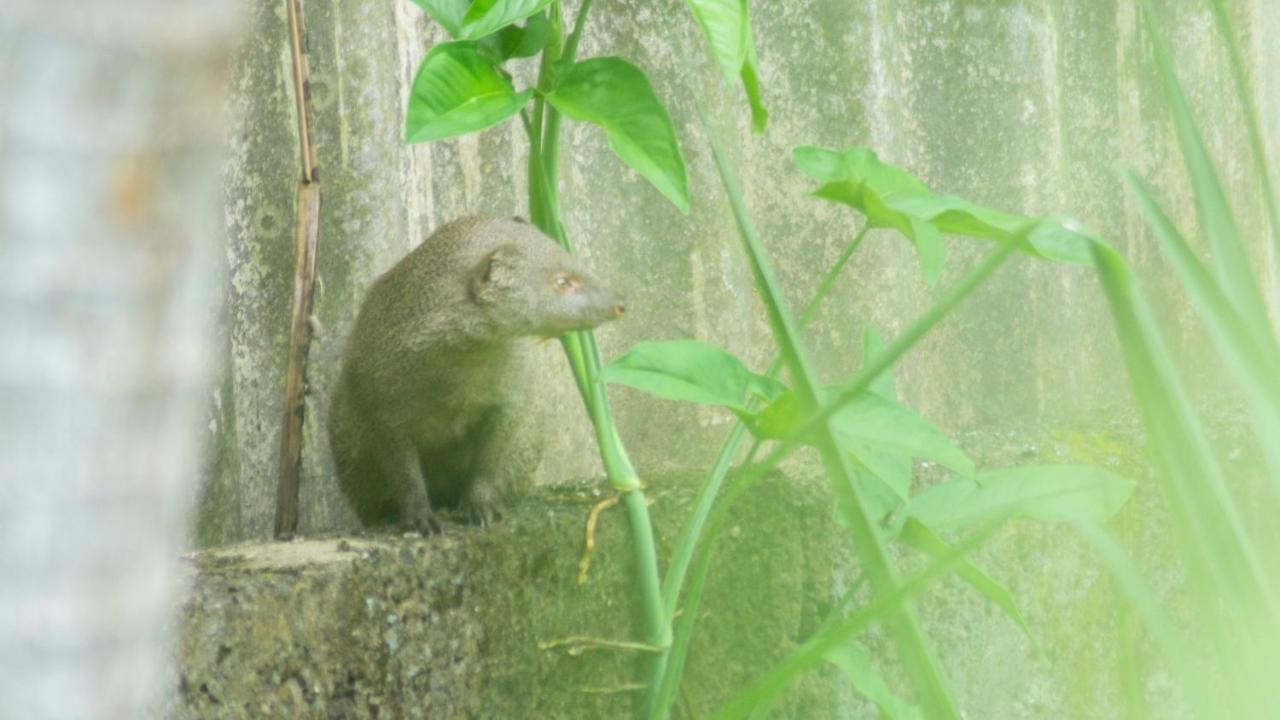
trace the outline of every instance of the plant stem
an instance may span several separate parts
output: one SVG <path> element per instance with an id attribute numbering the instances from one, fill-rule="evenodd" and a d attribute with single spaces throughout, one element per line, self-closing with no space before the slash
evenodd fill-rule
<path id="1" fill-rule="evenodd" d="M 664 606 L 668 619 L 674 617 L 696 547 L 700 542 L 709 516 L 736 453 L 747 433 L 747 426 L 739 420 L 726 439 L 712 468 L 695 501 L 694 509 L 682 530 L 662 585 Z M 687 639 L 681 644 L 678 636 L 692 632 L 692 622 L 687 625 L 682 622 L 676 633 L 678 641 L 661 654 L 655 663 L 646 700 L 646 716 L 652 718 L 666 717 L 675 698 L 675 688 L 668 685 L 678 682 L 684 659 L 679 656 L 687 646 Z M 825 274 L 801 315 L 799 324 L 802 329 L 809 323 L 846 264 L 864 240 L 870 226 L 865 224 Z M 771 363 L 767 376 L 773 378 L 781 371 L 782 357 L 778 352 Z M 686 598 L 686 610 L 691 616 L 697 613 L 698 598 Z M 761 445 L 757 439 L 748 453 L 747 464 Z M 672 653 L 677 654 L 672 664 Z"/>
<path id="2" fill-rule="evenodd" d="M 604 468 L 611 484 L 620 494 L 628 515 L 647 644 L 665 648 L 671 643 L 670 624 L 663 609 L 654 536 L 645 496 L 637 473 L 633 467 L 614 423 L 606 390 L 601 377 L 601 359 L 593 332 L 567 334 L 561 341 L 594 428 Z M 535 224 L 568 251 L 571 247 L 561 219 L 557 183 L 560 115 L 540 97 L 536 100 L 530 131 L 529 188 L 531 213 Z M 544 52 L 537 85 L 540 93 L 548 91 L 554 82 L 553 75 L 557 62 L 572 63 L 592 0 L 584 0 L 578 11 L 574 29 L 562 48 L 560 43 L 563 36 L 559 1 L 551 5 L 552 38 Z"/>

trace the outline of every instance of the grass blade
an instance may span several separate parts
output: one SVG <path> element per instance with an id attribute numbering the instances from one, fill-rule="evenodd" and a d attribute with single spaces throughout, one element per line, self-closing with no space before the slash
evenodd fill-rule
<path id="1" fill-rule="evenodd" d="M 1277 207 L 1277 202 L 1266 160 L 1266 148 L 1260 128 L 1257 108 L 1250 91 L 1236 35 L 1223 0 L 1210 0 L 1210 7 L 1217 27 L 1225 45 L 1234 85 L 1248 134 L 1248 140 L 1255 172 L 1262 190 L 1263 202 L 1268 214 L 1273 246 L 1273 261 L 1280 261 L 1280 211 Z"/>
<path id="2" fill-rule="evenodd" d="M 1126 172 L 1125 177 L 1145 219 L 1164 249 L 1188 294 L 1202 316 L 1211 338 L 1229 368 L 1243 387 L 1259 427 L 1259 440 L 1269 466 L 1269 475 L 1280 484 L 1280 444 L 1268 442 L 1268 438 L 1280 438 L 1280 384 L 1277 380 L 1277 370 L 1280 366 L 1280 351 L 1273 336 L 1267 333 L 1250 332 L 1219 286 L 1204 268 L 1189 245 L 1153 198 L 1145 184 L 1134 175 Z"/>
<path id="3" fill-rule="evenodd" d="M 1150 0 L 1142 0 L 1143 14 L 1151 41 L 1157 67 L 1172 114 L 1179 143 L 1193 188 L 1200 222 L 1209 240 L 1219 282 L 1244 321 L 1253 332 L 1266 333 L 1269 329 L 1261 296 L 1250 270 L 1250 261 L 1240 241 L 1237 225 L 1187 101 L 1175 73 L 1171 53 L 1157 23 L 1158 17 Z"/>

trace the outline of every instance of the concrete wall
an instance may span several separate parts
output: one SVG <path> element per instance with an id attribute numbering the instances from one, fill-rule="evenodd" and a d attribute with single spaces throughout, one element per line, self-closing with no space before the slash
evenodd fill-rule
<path id="1" fill-rule="evenodd" d="M 791 147 L 869 145 L 941 190 L 1007 210 L 1076 216 L 1121 247 L 1139 267 L 1153 270 L 1151 290 L 1198 376 L 1212 377 L 1212 358 L 1185 322 L 1189 317 L 1121 185 L 1117 170 L 1131 167 L 1154 182 L 1175 218 L 1189 229 L 1195 216 L 1134 0 L 822 0 L 805 3 L 756 0 L 751 3 L 770 127 L 755 137 L 738 91 L 723 87 L 684 4 L 675 0 L 603 0 L 594 6 L 580 56 L 619 54 L 644 68 L 673 115 L 689 168 L 693 210 L 684 217 L 616 159 L 595 127 L 565 125 L 562 199 L 569 233 L 591 262 L 629 295 L 629 317 L 599 333 L 606 359 L 639 340 L 696 337 L 726 346 L 761 369 L 773 351 L 704 142 L 693 103 L 709 97 L 717 122 L 733 134 L 752 211 L 794 305 L 800 304 L 857 227 L 852 212 L 805 197 L 812 185 L 790 164 Z M 369 282 L 441 223 L 464 213 L 525 214 L 524 133 L 512 121 L 475 136 L 406 148 L 400 141 L 406 91 L 421 56 L 444 34 L 408 0 L 310 0 L 306 6 L 324 198 L 316 311 L 326 337 L 313 351 L 303 487 L 302 532 L 353 525 L 335 490 L 323 427 L 342 342 Z M 296 148 L 283 3 L 255 3 L 233 78 L 235 122 L 226 166 L 227 284 L 223 380 L 210 397 L 209 454 L 197 538 L 205 545 L 268 535 L 273 509 L 292 267 L 292 211 Z M 1128 400 L 1110 325 L 1090 271 L 1017 261 L 907 358 L 898 374 L 904 397 L 945 428 L 1022 426 L 1113 411 Z M 856 369 L 861 323 L 871 322 L 889 337 L 901 330 L 989 247 L 970 241 L 952 241 L 941 287 L 926 287 L 910 246 L 888 233 L 872 233 L 808 335 L 815 362 L 830 383 Z M 1162 0 L 1166 27 L 1185 84 L 1261 265 L 1268 263 L 1263 220 L 1222 53 L 1204 0 Z M 707 463 L 730 424 L 728 415 L 617 391 L 613 396 L 623 435 L 641 471 Z M 594 443 L 554 344 L 546 345 L 547 394 L 534 421 L 548 430 L 550 449 L 540 480 L 579 478 L 595 474 Z M 1232 2 L 1266 128 L 1280 123 L 1280 54 L 1266 41 L 1280 32 L 1280 7 L 1270 0 Z M 523 67 L 516 79 L 528 84 L 532 68 Z"/>

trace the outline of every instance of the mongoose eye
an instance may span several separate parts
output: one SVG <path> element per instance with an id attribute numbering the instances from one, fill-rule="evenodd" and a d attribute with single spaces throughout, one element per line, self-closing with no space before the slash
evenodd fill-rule
<path id="1" fill-rule="evenodd" d="M 564 273 L 558 273 L 553 278 L 553 285 L 556 290 L 560 292 L 568 292 L 576 288 L 578 284 L 577 280 L 569 275 Z"/>

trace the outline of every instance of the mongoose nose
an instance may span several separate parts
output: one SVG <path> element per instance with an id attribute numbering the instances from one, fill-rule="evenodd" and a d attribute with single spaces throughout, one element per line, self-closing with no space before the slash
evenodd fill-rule
<path id="1" fill-rule="evenodd" d="M 624 304 L 620 302 L 614 306 L 615 318 L 620 318 L 624 313 L 626 308 Z"/>

